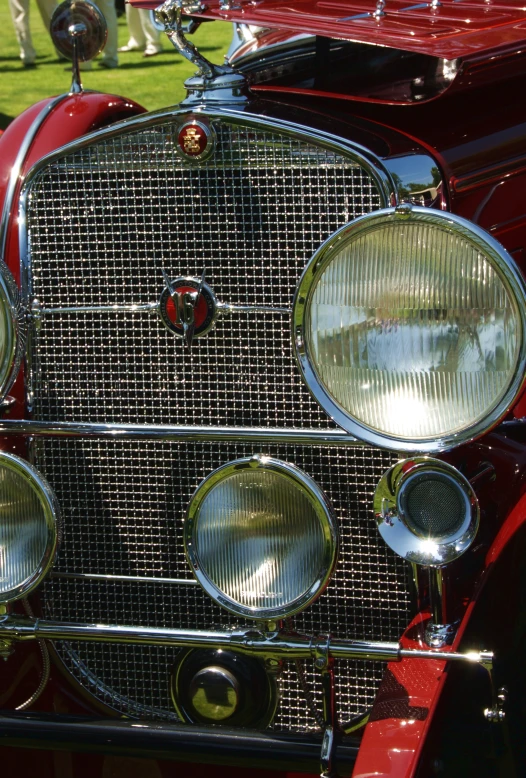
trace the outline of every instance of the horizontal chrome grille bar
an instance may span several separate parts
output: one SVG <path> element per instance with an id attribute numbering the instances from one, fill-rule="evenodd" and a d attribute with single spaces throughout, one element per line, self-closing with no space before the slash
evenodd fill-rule
<path id="1" fill-rule="evenodd" d="M 159 439 L 178 441 L 238 442 L 285 443 L 305 445 L 329 445 L 358 446 L 362 447 L 367 445 L 341 430 L 286 429 L 250 427 L 206 427 L 174 425 L 126 424 L 110 424 L 79 422 L 43 422 L 26 420 L 22 421 L 2 420 L 0 424 L 0 435 L 16 434 L 49 437 L 89 437 Z"/>
<path id="2" fill-rule="evenodd" d="M 172 585 L 197 586 L 198 582 L 194 579 L 178 578 L 170 578 L 147 576 L 138 576 L 105 574 L 81 573 L 57 572 L 53 571 L 50 574 L 50 578 L 76 580 L 88 580 L 118 582 L 142 582 L 146 584 L 156 583 Z"/>
<path id="3" fill-rule="evenodd" d="M 74 640 L 195 648 L 210 648 L 227 647 L 243 653 L 264 655 L 290 659 L 306 659 L 327 655 L 335 659 L 357 659 L 396 662 L 410 658 L 479 663 L 489 667 L 493 660 L 493 652 L 473 651 L 465 653 L 436 650 L 404 649 L 398 643 L 334 639 L 327 636 L 316 637 L 298 634 L 264 633 L 257 630 L 207 631 L 107 625 L 88 625 L 37 619 L 13 615 L 7 615 L 0 619 L 0 641 L 26 641 L 35 639 Z"/>
<path id="4" fill-rule="evenodd" d="M 148 312 L 159 313 L 159 302 L 141 303 L 102 305 L 76 306 L 52 307 L 48 308 L 39 306 L 34 303 L 31 312 L 35 320 L 42 316 L 55 315 L 60 315 L 76 313 L 125 312 Z M 217 305 L 217 313 L 220 315 L 227 315 L 237 313 L 265 313 L 285 315 L 292 315 L 292 309 L 288 307 L 282 307 L 258 305 L 242 305 L 222 303 L 220 301 Z"/>

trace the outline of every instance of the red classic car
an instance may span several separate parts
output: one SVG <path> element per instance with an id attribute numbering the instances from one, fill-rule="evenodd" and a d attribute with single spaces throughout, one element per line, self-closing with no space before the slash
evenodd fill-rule
<path id="1" fill-rule="evenodd" d="M 83 91 L 78 66 L 104 43 L 104 19 L 86 0 L 66 0 L 52 19 L 55 45 L 74 60 L 70 93 L 40 101 L 11 123 L 0 140 L 0 395 L 0 656 L 0 739 L 3 776 L 172 776 L 304 774 L 397 778 L 525 775 L 526 499 L 526 402 L 522 398 L 526 358 L 526 289 L 523 277 L 526 241 L 526 9 L 509 0 L 379 0 L 167 0 L 130 0 L 132 5 L 153 10 L 173 44 L 198 67 L 181 104 L 151 114 L 127 98 Z M 198 24 L 216 19 L 233 22 L 234 40 L 225 65 L 210 64 L 187 37 Z"/>

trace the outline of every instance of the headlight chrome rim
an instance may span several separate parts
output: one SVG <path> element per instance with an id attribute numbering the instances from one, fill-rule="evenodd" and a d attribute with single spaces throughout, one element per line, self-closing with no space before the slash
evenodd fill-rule
<path id="1" fill-rule="evenodd" d="M 399 461 L 384 474 L 376 489 L 373 502 L 375 517 L 380 534 L 388 546 L 397 554 L 411 563 L 431 567 L 442 567 L 452 562 L 465 553 L 471 545 L 478 530 L 480 518 L 480 512 L 478 500 L 470 483 L 456 468 L 443 461 L 428 457 L 416 457 L 412 459 Z M 463 498 L 465 513 L 461 526 L 447 535 L 443 534 L 430 538 L 417 531 L 404 514 L 402 503 L 406 489 L 414 479 L 427 474 L 447 479 L 456 485 Z"/>
<path id="2" fill-rule="evenodd" d="M 443 452 L 479 438 L 498 424 L 520 394 L 526 382 L 526 283 L 505 249 L 489 234 L 469 221 L 453 214 L 406 204 L 393 208 L 384 209 L 361 217 L 342 227 L 327 239 L 312 257 L 302 275 L 293 301 L 292 334 L 296 359 L 303 379 L 310 393 L 323 410 L 344 430 L 371 445 L 395 451 L 428 454 Z M 462 430 L 429 438 L 402 437 L 375 429 L 349 414 L 328 391 L 319 375 L 307 346 L 307 330 L 309 303 L 318 280 L 336 254 L 360 235 L 364 235 L 394 220 L 410 219 L 437 226 L 464 239 L 484 254 L 495 268 L 517 310 L 520 342 L 515 368 L 505 391 L 484 417 L 468 425 Z"/>
<path id="3" fill-rule="evenodd" d="M 321 595 L 329 583 L 336 563 L 339 546 L 338 532 L 332 507 L 325 494 L 312 478 L 294 465 L 263 455 L 256 455 L 229 462 L 209 474 L 200 484 L 190 500 L 184 525 L 184 545 L 188 562 L 199 584 L 213 600 L 231 613 L 259 621 L 271 621 L 292 616 L 305 609 Z M 289 479 L 304 492 L 318 516 L 325 537 L 324 560 L 324 568 L 308 590 L 291 602 L 280 606 L 269 608 L 258 608 L 245 606 L 233 600 L 218 588 L 202 567 L 195 537 L 196 526 L 203 501 L 215 487 L 233 474 L 253 469 L 263 469 L 276 473 Z"/>
<path id="4" fill-rule="evenodd" d="M 47 541 L 44 553 L 37 567 L 32 574 L 15 587 L 5 592 L 0 592 L 0 603 L 8 603 L 24 598 L 40 585 L 53 565 L 60 540 L 60 510 L 55 494 L 46 480 L 32 465 L 16 455 L 0 452 L 0 466 L 12 471 L 22 478 L 36 494 L 42 507 L 47 530 Z"/>

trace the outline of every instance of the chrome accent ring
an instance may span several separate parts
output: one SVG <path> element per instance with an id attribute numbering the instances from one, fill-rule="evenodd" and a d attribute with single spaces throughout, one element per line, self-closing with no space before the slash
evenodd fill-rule
<path id="1" fill-rule="evenodd" d="M 184 524 L 184 544 L 188 562 L 198 582 L 212 599 L 227 610 L 237 615 L 259 620 L 266 620 L 287 617 L 299 612 L 313 602 L 325 589 L 330 579 L 336 563 L 338 548 L 338 535 L 331 507 L 325 494 L 309 476 L 294 465 L 264 456 L 255 456 L 232 461 L 217 469 L 204 479 L 191 498 Z M 317 572 L 317 578 L 304 593 L 291 602 L 271 608 L 256 608 L 242 605 L 224 594 L 210 578 L 202 567 L 195 538 L 196 526 L 203 501 L 212 489 L 231 475 L 240 471 L 263 468 L 290 479 L 307 497 L 317 516 L 324 534 L 323 568 Z"/>
<path id="2" fill-rule="evenodd" d="M 505 249 L 490 235 L 469 221 L 456 215 L 418 206 L 404 204 L 395 208 L 384 209 L 361 217 L 339 229 L 318 249 L 309 262 L 299 282 L 293 302 L 292 335 L 296 359 L 303 379 L 310 393 L 327 414 L 343 429 L 357 438 L 373 446 L 402 452 L 435 453 L 446 451 L 480 437 L 498 424 L 514 402 L 526 383 L 526 283 Z M 462 430 L 433 439 L 402 438 L 376 430 L 350 415 L 329 393 L 320 378 L 306 347 L 306 321 L 311 295 L 320 276 L 332 259 L 334 253 L 360 234 L 365 234 L 373 230 L 380 224 L 396 219 L 410 219 L 438 226 L 460 236 L 484 253 L 498 271 L 499 276 L 511 298 L 516 304 L 518 319 L 519 343 L 517 363 L 507 388 L 485 417 Z"/>

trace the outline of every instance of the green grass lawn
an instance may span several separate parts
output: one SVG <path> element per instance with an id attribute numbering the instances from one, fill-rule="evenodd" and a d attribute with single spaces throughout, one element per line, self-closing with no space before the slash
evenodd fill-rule
<path id="1" fill-rule="evenodd" d="M 0 56 L 0 129 L 5 128 L 11 120 L 33 103 L 47 96 L 68 92 L 71 82 L 71 74 L 66 62 L 58 60 L 49 36 L 43 25 L 36 3 L 31 2 L 31 29 L 35 48 L 37 52 L 37 67 L 29 69 L 24 68 L 19 58 L 19 51 L 11 19 L 7 0 L 0 0 L 0 25 L 3 29 Z M 82 74 L 84 88 L 126 96 L 133 99 L 148 109 L 152 110 L 177 103 L 185 96 L 183 81 L 195 72 L 196 68 L 176 51 L 167 38 L 163 35 L 164 52 L 157 56 L 145 59 L 140 52 L 119 54 L 119 68 L 112 70 L 105 70 L 94 65 L 93 70 Z M 203 23 L 191 39 L 205 56 L 215 63 L 222 63 L 233 32 L 231 26 L 225 22 Z M 124 45 L 128 38 L 125 16 L 119 18 L 119 46 Z"/>

